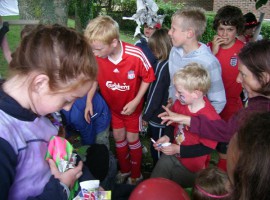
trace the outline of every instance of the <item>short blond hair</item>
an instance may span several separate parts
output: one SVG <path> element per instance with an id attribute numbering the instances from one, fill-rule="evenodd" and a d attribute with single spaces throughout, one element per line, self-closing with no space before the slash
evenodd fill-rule
<path id="1" fill-rule="evenodd" d="M 111 44 L 111 42 L 115 39 L 119 40 L 120 36 L 119 31 L 119 27 L 118 23 L 109 16 L 108 16 L 102 15 L 104 16 L 99 16 L 91 20 L 90 21 L 87 26 L 84 32 L 85 37 L 88 39 L 88 42 L 93 43 L 91 42 L 98 41 L 102 42 L 105 44 Z"/>
<path id="2" fill-rule="evenodd" d="M 198 41 L 206 29 L 206 22 L 207 22 L 205 14 L 205 10 L 201 8 L 197 7 L 185 7 L 182 9 L 180 9 L 175 12 L 172 16 L 172 20 L 175 20 L 181 18 L 183 19 L 183 24 L 180 26 L 185 30 L 192 28 L 193 30 Z"/>
<path id="3" fill-rule="evenodd" d="M 194 92 L 192 91 L 198 90 L 205 94 L 207 93 L 211 85 L 210 75 L 209 74 L 207 70 L 201 65 L 197 63 L 189 63 L 183 68 L 179 70 L 174 74 L 173 81 L 174 85 L 178 85 L 178 84 L 182 85 L 184 89 L 189 91 L 190 92 Z"/>

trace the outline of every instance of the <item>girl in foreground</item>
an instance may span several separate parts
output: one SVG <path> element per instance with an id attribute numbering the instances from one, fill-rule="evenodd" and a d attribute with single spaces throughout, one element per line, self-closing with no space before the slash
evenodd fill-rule
<path id="1" fill-rule="evenodd" d="M 7 79 L 0 87 L 0 175 L 1 199 L 67 199 L 69 190 L 77 179 L 83 174 L 82 170 L 83 166 L 82 161 L 74 168 L 62 173 L 59 172 L 53 160 L 49 160 L 49 164 L 44 158 L 48 147 L 48 142 L 51 137 L 57 135 L 57 130 L 48 119 L 43 116 L 61 109 L 69 110 L 76 98 L 84 96 L 90 89 L 97 73 L 97 65 L 91 49 L 83 36 L 70 29 L 58 25 L 48 26 L 40 25 L 23 38 L 20 45 L 12 56 L 12 60 L 9 66 L 10 75 Z"/>

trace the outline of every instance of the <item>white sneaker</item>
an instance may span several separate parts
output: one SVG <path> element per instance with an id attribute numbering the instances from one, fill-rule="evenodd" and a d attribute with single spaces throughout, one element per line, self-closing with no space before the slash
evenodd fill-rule
<path id="1" fill-rule="evenodd" d="M 125 173 L 121 173 L 120 170 L 116 176 L 116 183 L 121 184 L 121 183 L 125 183 L 128 177 L 130 176 L 131 172 Z"/>
<path id="2" fill-rule="evenodd" d="M 137 185 L 144 180 L 143 179 L 142 173 L 139 178 L 132 178 L 130 177 L 128 178 L 126 183 L 132 185 Z"/>

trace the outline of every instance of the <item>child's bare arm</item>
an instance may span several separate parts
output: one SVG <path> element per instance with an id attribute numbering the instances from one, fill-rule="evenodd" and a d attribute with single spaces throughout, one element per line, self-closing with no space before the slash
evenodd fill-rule
<path id="1" fill-rule="evenodd" d="M 89 91 L 87 95 L 86 105 L 85 110 L 85 115 L 84 113 L 85 120 L 89 123 L 90 123 L 91 117 L 89 116 L 93 115 L 93 109 L 92 100 L 97 88 L 97 84 L 99 84 L 95 81 L 93 84 L 92 88 Z"/>
<path id="2" fill-rule="evenodd" d="M 151 83 L 147 83 L 143 81 L 142 80 L 140 87 L 140 88 L 135 98 L 131 101 L 126 104 L 123 109 L 121 113 L 121 114 L 126 115 L 131 115 L 135 110 L 138 105 L 146 92 L 150 84 Z"/>

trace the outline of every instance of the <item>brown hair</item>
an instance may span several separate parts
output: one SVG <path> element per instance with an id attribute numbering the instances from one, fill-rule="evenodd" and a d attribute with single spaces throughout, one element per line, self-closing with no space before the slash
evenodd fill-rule
<path id="1" fill-rule="evenodd" d="M 248 69 L 258 81 L 260 83 L 261 87 L 257 92 L 263 95 L 268 96 L 270 95 L 270 85 L 269 81 L 265 76 L 267 73 L 269 77 L 270 75 L 270 40 L 266 39 L 262 40 L 261 40 L 254 42 L 250 42 L 243 47 L 240 51 L 239 55 L 238 55 L 240 60 Z"/>
<path id="2" fill-rule="evenodd" d="M 29 33 L 37 27 L 37 25 L 25 25 L 21 31 L 20 35 L 21 37 L 21 39 L 29 34 L 31 34 Z"/>
<path id="3" fill-rule="evenodd" d="M 230 199 L 230 195 L 229 180 L 227 174 L 216 167 L 208 167 L 208 168 L 201 170 L 198 174 L 195 180 L 195 184 L 193 188 L 192 195 L 192 199 L 195 200 L 211 200 L 215 199 L 224 200 L 228 200 Z"/>
<path id="4" fill-rule="evenodd" d="M 241 9 L 237 7 L 229 5 L 227 5 L 222 7 L 218 10 L 213 22 L 213 27 L 216 32 L 220 24 L 227 26 L 235 26 L 239 35 L 241 35 L 244 29 L 244 25 L 245 21 Z"/>
<path id="5" fill-rule="evenodd" d="M 95 80 L 97 72 L 97 64 L 91 49 L 86 40 L 81 34 L 74 31 L 74 30 L 55 24 L 57 25 L 39 25 L 28 34 L 22 38 L 20 45 L 12 55 L 12 60 L 9 65 L 10 71 L 9 77 L 16 75 L 27 75 L 31 72 L 36 71 L 40 73 L 43 73 L 49 77 L 49 85 L 52 90 L 56 90 L 65 89 L 60 86 L 66 84 L 75 79 L 80 79 L 77 85 L 83 82 Z"/>
<path id="6" fill-rule="evenodd" d="M 156 56 L 158 60 L 163 61 L 168 59 L 172 45 L 171 40 L 168 34 L 168 30 L 163 28 L 155 31 L 150 37 L 148 43 L 149 47 L 152 51 L 155 56 Z"/>
<path id="7" fill-rule="evenodd" d="M 270 153 L 270 115 L 269 111 L 264 113 L 258 113 L 254 114 L 246 121 L 245 125 L 241 127 L 236 136 L 236 144 L 239 151 L 239 156 L 238 161 L 236 165 L 233 178 L 235 183 L 234 187 L 233 200 L 268 200 L 270 196 L 270 189 L 269 185 L 270 181 L 270 176 L 269 172 L 270 166 L 270 161 L 269 157 Z"/>

